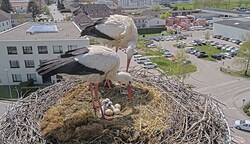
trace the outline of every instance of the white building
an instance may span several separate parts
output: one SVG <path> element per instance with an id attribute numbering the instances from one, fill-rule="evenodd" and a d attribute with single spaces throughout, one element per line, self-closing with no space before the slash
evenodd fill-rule
<path id="1" fill-rule="evenodd" d="M 31 78 L 35 80 L 35 83 L 41 84 L 44 83 L 56 82 L 56 76 L 52 76 L 51 78 L 44 78 L 40 76 L 36 73 L 36 69 L 41 62 L 45 60 L 55 58 L 63 52 L 84 46 L 89 45 L 89 40 L 81 38 L 79 38 L 80 30 L 74 23 L 70 22 L 55 23 L 43 24 L 32 22 L 28 22 L 15 27 L 7 31 L 0 33 L 0 45 L 1 49 L 0 58 L 0 85 L 8 85 L 8 78 L 11 85 L 15 85 L 26 81 Z"/>
<path id="2" fill-rule="evenodd" d="M 133 17 L 133 19 L 137 28 L 145 28 L 160 27 L 165 27 L 165 21 L 166 20 L 162 19 L 156 17 L 150 16 L 141 16 L 137 17 Z"/>
<path id="3" fill-rule="evenodd" d="M 0 11 L 0 32 L 2 32 L 11 28 L 12 28 L 12 26 L 10 14 L 7 13 L 1 10 Z"/>
<path id="4" fill-rule="evenodd" d="M 226 18 L 228 19 L 222 18 L 214 18 L 213 21 L 213 34 L 216 35 L 220 35 L 225 36 L 227 37 L 241 40 L 243 37 L 250 34 L 250 17 L 243 17 L 241 18 Z"/>
<path id="5" fill-rule="evenodd" d="M 19 13 L 27 13 L 27 8 L 29 0 L 10 0 L 11 5 L 14 12 Z"/>
<path id="6" fill-rule="evenodd" d="M 138 7 L 151 6 L 153 2 L 153 0 L 118 0 L 117 2 L 118 6 L 125 8 L 127 8 L 136 7 L 134 8 Z"/>

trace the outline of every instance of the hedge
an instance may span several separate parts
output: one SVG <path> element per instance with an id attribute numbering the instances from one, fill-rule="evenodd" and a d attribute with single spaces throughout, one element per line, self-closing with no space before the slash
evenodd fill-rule
<path id="1" fill-rule="evenodd" d="M 157 27 L 153 28 L 142 28 L 138 29 L 138 34 L 142 35 L 143 34 L 148 34 L 161 33 L 162 31 L 166 31 L 168 29 L 165 27 Z"/>

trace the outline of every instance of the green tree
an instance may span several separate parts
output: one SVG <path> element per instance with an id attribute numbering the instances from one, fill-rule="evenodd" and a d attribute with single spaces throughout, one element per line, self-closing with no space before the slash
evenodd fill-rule
<path id="1" fill-rule="evenodd" d="M 204 36 L 205 40 L 209 40 L 211 36 L 211 33 L 208 31 L 207 30 L 204 34 Z"/>
<path id="2" fill-rule="evenodd" d="M 19 25 L 25 22 L 25 17 L 22 15 L 18 15 L 17 20 L 17 24 Z"/>
<path id="3" fill-rule="evenodd" d="M 183 83 L 184 81 L 184 80 L 187 76 L 187 74 L 182 74 L 185 73 L 185 69 L 184 69 L 183 65 L 190 64 L 186 62 L 188 62 L 188 59 L 189 57 L 183 49 L 180 50 L 179 49 L 176 53 L 175 57 L 175 61 L 177 65 L 178 73 L 177 75 L 179 75 L 179 77 Z"/>
<path id="4" fill-rule="evenodd" d="M 172 14 L 168 12 L 161 14 L 160 17 L 162 19 L 167 19 L 167 18 L 172 16 Z"/>
<path id="5" fill-rule="evenodd" d="M 0 9 L 8 13 L 10 13 L 12 11 L 12 7 L 9 0 L 1 0 L 0 2 L 1 4 Z"/>
<path id="6" fill-rule="evenodd" d="M 159 6 L 154 6 L 153 9 L 155 11 L 160 11 L 161 9 L 161 7 Z"/>
<path id="7" fill-rule="evenodd" d="M 34 20 L 36 16 L 39 12 L 37 4 L 33 1 L 31 1 L 28 3 L 27 12 L 28 13 L 32 13 L 33 20 Z"/>
<path id="8" fill-rule="evenodd" d="M 240 47 L 239 52 L 239 62 L 245 67 L 244 74 L 247 75 L 249 69 L 250 59 L 250 38 Z"/>

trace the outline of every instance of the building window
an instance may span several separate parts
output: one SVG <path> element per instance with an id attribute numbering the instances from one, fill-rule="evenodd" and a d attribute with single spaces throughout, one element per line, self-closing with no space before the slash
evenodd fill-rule
<path id="1" fill-rule="evenodd" d="M 72 50 L 77 48 L 77 45 L 68 45 L 68 50 Z"/>
<path id="2" fill-rule="evenodd" d="M 38 54 L 48 54 L 48 51 L 47 46 L 38 46 Z"/>
<path id="3" fill-rule="evenodd" d="M 64 52 L 63 51 L 62 46 L 60 45 L 57 45 L 53 46 L 53 53 L 56 54 Z"/>
<path id="4" fill-rule="evenodd" d="M 4 23 L 2 23 L 2 26 L 4 26 Z"/>
<path id="5" fill-rule="evenodd" d="M 34 62 L 34 60 L 25 60 L 25 67 L 28 68 L 34 68 L 35 67 Z"/>
<path id="6" fill-rule="evenodd" d="M 7 46 L 7 50 L 9 55 L 10 55 L 13 54 L 11 55 L 15 54 L 16 56 L 17 52 L 17 47 L 13 46 Z"/>
<path id="7" fill-rule="evenodd" d="M 47 61 L 48 60 L 39 60 L 40 65 L 41 64 Z"/>
<path id="8" fill-rule="evenodd" d="M 22 82 L 22 79 L 21 74 L 12 74 L 12 78 L 13 82 Z"/>
<path id="9" fill-rule="evenodd" d="M 10 60 L 9 62 L 10 64 L 10 68 L 20 68 L 19 61 L 17 60 Z"/>
<path id="10" fill-rule="evenodd" d="M 8 25 L 8 22 L 5 23 Z"/>
<path id="11" fill-rule="evenodd" d="M 157 21 L 157 24 L 159 24 L 159 21 Z"/>
<path id="12" fill-rule="evenodd" d="M 27 74 L 27 80 L 33 79 L 35 83 L 37 81 L 36 74 Z"/>
<path id="13" fill-rule="evenodd" d="M 23 48 L 23 54 L 33 54 L 32 50 L 32 46 L 25 46 L 21 47 Z"/>

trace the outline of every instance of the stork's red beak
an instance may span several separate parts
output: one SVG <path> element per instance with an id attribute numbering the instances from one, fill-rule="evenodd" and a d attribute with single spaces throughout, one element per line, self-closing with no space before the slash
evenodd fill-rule
<path id="1" fill-rule="evenodd" d="M 128 72 L 129 67 L 131 60 L 131 58 L 129 58 L 128 57 L 127 62 L 126 72 Z"/>
<path id="2" fill-rule="evenodd" d="M 128 88 L 127 86 L 128 90 L 128 99 L 131 100 L 132 100 L 132 88 L 131 84 L 128 84 Z"/>

